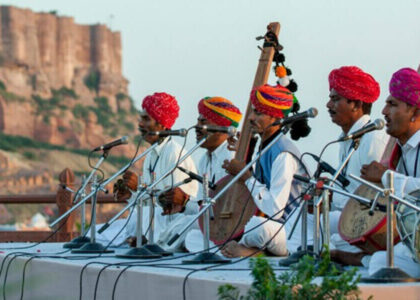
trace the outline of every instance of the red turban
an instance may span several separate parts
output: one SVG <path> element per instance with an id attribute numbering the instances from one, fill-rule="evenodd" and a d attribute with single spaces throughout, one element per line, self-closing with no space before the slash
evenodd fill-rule
<path id="1" fill-rule="evenodd" d="M 146 96 L 143 100 L 142 107 L 151 117 L 166 128 L 170 129 L 175 122 L 179 114 L 179 107 L 177 101 L 173 96 L 166 93 L 155 93 L 152 95 Z"/>
<path id="2" fill-rule="evenodd" d="M 230 101 L 224 98 L 220 97 L 207 97 L 200 100 L 198 106 L 198 110 L 200 114 L 210 121 L 217 125 L 222 126 L 231 126 L 238 127 L 240 121 L 242 117 L 240 110 Z"/>
<path id="3" fill-rule="evenodd" d="M 286 88 L 280 85 L 274 86 L 266 85 L 261 86 L 256 88 L 252 90 L 251 95 L 251 100 L 252 104 L 256 110 L 264 114 L 277 118 L 283 118 L 288 115 L 291 110 L 293 106 L 293 103 L 297 101 L 292 92 Z"/>
<path id="4" fill-rule="evenodd" d="M 392 78 L 389 85 L 389 90 L 391 95 L 399 100 L 403 101 L 412 106 L 420 107 L 420 74 L 414 70 L 409 68 L 403 68 L 393 74 Z"/>
<path id="5" fill-rule="evenodd" d="M 380 87 L 378 83 L 370 74 L 366 73 L 359 68 L 354 66 L 344 66 L 338 69 L 334 69 L 329 75 L 329 84 L 330 90 L 333 89 L 341 96 L 349 100 L 357 100 L 368 103 L 373 103 L 378 99 L 380 92 Z"/>

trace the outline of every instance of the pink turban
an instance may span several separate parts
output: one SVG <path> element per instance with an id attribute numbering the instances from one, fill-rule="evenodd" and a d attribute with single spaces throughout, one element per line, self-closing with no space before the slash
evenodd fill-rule
<path id="1" fill-rule="evenodd" d="M 390 93 L 393 97 L 410 105 L 420 108 L 420 74 L 414 70 L 409 68 L 403 68 L 393 74 L 389 85 L 389 89 Z"/>

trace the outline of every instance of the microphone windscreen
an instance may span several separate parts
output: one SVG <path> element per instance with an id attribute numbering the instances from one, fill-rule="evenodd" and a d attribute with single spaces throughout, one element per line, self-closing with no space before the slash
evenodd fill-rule
<path id="1" fill-rule="evenodd" d="M 374 121 L 374 125 L 375 124 L 377 129 L 379 130 L 383 128 L 384 128 L 385 124 L 384 120 L 382 119 L 377 119 Z"/>

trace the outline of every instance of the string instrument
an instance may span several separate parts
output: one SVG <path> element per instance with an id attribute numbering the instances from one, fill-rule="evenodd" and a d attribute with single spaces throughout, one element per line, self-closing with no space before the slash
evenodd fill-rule
<path id="1" fill-rule="evenodd" d="M 243 232 L 245 226 L 251 217 L 257 213 L 257 208 L 247 187 L 242 183 L 236 182 L 217 202 L 213 207 L 214 218 L 210 223 L 210 239 L 216 244 L 221 244 L 229 239 L 234 239 L 239 237 Z M 280 31 L 280 24 L 276 22 L 267 25 L 268 30 L 264 38 L 264 47 L 260 48 L 261 52 L 257 69 L 253 84 L 253 88 L 266 84 L 268 79 L 274 55 L 282 46 L 278 44 L 277 37 Z M 253 150 L 251 144 L 251 126 L 247 121 L 251 111 L 251 102 L 249 99 L 245 115 L 243 118 L 244 122 L 241 130 L 241 134 L 238 143 L 238 149 L 235 155 L 235 159 L 245 162 L 249 154 L 252 154 Z M 231 181 L 232 176 L 226 176 L 217 183 L 217 188 L 210 196 L 217 194 L 225 185 Z M 203 222 L 201 217 L 198 222 L 203 232 Z"/>
<path id="2" fill-rule="evenodd" d="M 377 211 L 372 215 L 369 214 L 369 208 L 361 204 L 357 200 L 349 199 L 341 214 L 339 222 L 339 233 L 342 238 L 350 244 L 358 247 L 368 253 L 372 253 L 377 251 L 386 249 L 386 212 Z M 392 151 L 396 143 L 396 139 L 391 136 L 380 161 L 384 164 L 388 164 L 388 162 L 391 158 Z M 356 194 L 369 199 L 373 199 L 377 196 L 377 192 L 362 184 L 355 192 Z M 400 239 L 397 229 L 395 218 L 394 220 L 394 244 L 396 244 Z M 382 197 L 378 197 L 378 204 L 386 205 L 387 198 Z M 420 73 L 420 64 L 417 71 Z"/>

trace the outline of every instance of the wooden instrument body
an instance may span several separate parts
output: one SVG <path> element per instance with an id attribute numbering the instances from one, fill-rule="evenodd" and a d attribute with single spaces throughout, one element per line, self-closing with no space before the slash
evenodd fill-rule
<path id="1" fill-rule="evenodd" d="M 258 212 L 258 210 L 246 185 L 238 181 L 235 186 L 234 184 L 218 201 L 222 202 L 227 201 L 234 201 L 233 206 L 235 209 L 230 216 L 223 215 L 223 205 L 213 205 L 214 220 L 210 222 L 210 240 L 218 245 L 222 244 L 227 240 L 239 238 L 242 234 L 245 226 L 249 219 Z M 232 180 L 232 176 L 229 175 L 224 177 L 218 181 L 216 190 L 209 192 L 211 198 L 215 195 Z M 233 189 L 240 191 L 231 200 L 230 197 Z M 203 218 L 199 218 L 199 226 L 203 232 Z"/>
<path id="2" fill-rule="evenodd" d="M 257 210 L 253 200 L 246 186 L 240 183 L 236 183 L 213 205 L 214 215 L 214 219 L 210 221 L 210 234 L 211 240 L 217 244 L 223 243 L 230 239 L 239 237 L 242 233 L 245 225 Z M 250 149 L 250 143 L 252 132 L 248 119 L 251 113 L 252 108 L 251 101 L 248 101 L 247 110 L 243 117 L 244 122 L 242 127 L 237 150 L 234 158 L 240 161 L 245 161 L 249 154 L 253 152 L 253 149 Z M 268 79 L 275 51 L 274 47 L 263 47 L 261 51 L 259 62 L 253 84 L 253 88 L 266 84 Z M 280 31 L 280 23 L 274 22 L 267 25 L 272 34 L 278 35 Z M 217 184 L 219 190 L 224 187 L 226 183 L 230 182 L 231 177 L 225 177 L 221 182 Z M 202 227 L 202 221 L 200 217 L 199 223 Z"/>

